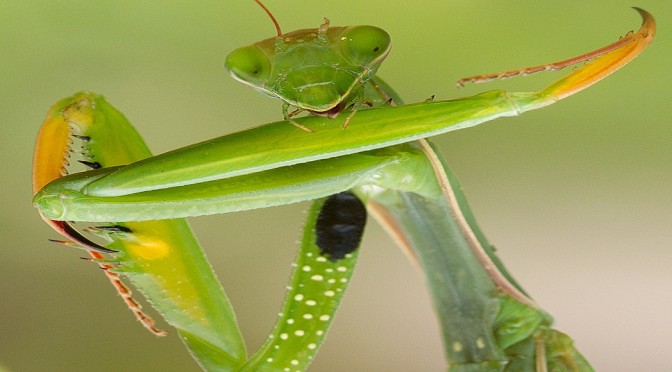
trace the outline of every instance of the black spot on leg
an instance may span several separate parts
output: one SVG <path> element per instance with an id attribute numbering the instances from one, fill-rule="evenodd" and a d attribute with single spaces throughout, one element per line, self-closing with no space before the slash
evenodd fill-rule
<path id="1" fill-rule="evenodd" d="M 345 191 L 331 196 L 324 203 L 317 218 L 316 227 L 316 244 L 320 248 L 321 254 L 333 261 L 344 258 L 346 254 L 350 253 L 356 250 L 360 244 L 364 229 L 367 215 L 365 206 L 353 193 Z"/>

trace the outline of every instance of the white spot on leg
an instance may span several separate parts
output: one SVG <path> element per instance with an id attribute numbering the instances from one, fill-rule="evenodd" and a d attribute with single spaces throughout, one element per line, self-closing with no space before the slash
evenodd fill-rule
<path id="1" fill-rule="evenodd" d="M 287 340 L 289 336 L 287 333 L 283 333 L 281 334 L 280 335 L 280 339 L 285 340 Z"/>
<path id="2" fill-rule="evenodd" d="M 321 275 L 313 275 L 312 277 L 311 275 L 311 280 L 316 281 L 321 281 L 325 278 Z"/>
<path id="3" fill-rule="evenodd" d="M 324 292 L 324 295 L 328 297 L 333 297 L 335 294 L 335 292 L 331 290 L 328 290 Z"/>
<path id="4" fill-rule="evenodd" d="M 297 301 L 302 301 L 304 297 L 302 294 L 298 294 L 294 296 L 294 300 Z"/>
<path id="5" fill-rule="evenodd" d="M 330 319 L 330 315 L 324 314 L 319 317 L 319 320 L 324 321 L 328 321 Z"/>
<path id="6" fill-rule="evenodd" d="M 305 331 L 301 330 L 297 330 L 293 333 L 297 336 L 303 336 L 305 335 Z"/>
<path id="7" fill-rule="evenodd" d="M 462 344 L 459 342 L 455 341 L 454 343 L 453 341 L 452 347 L 455 352 L 461 352 L 463 348 Z"/>
<path id="8" fill-rule="evenodd" d="M 482 349 L 485 347 L 485 340 L 484 342 L 483 338 L 480 337 L 476 339 L 476 344 L 477 348 Z"/>

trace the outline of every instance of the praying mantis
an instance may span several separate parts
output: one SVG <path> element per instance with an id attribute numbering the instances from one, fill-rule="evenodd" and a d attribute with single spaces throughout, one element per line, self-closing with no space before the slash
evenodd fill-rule
<path id="1" fill-rule="evenodd" d="M 122 293 L 129 293 L 117 276 L 125 273 L 178 332 L 204 369 L 305 370 L 319 348 L 356 262 L 356 249 L 339 258 L 325 256 L 315 237 L 318 217 L 330 195 L 350 189 L 418 262 L 426 276 L 444 332 L 445 351 L 452 370 L 537 368 L 562 362 L 580 369 L 589 368 L 563 335 L 550 329 L 550 317 L 539 309 L 503 268 L 475 224 L 455 179 L 435 151 L 423 138 L 544 106 L 579 91 L 612 72 L 639 54 L 654 37 L 654 19 L 642 10 L 643 28 L 591 56 L 601 56 L 538 93 L 490 92 L 462 99 L 395 106 L 400 101 L 384 82 L 373 78 L 356 86 L 365 91 L 354 98 L 355 106 L 373 105 L 375 109 L 352 110 L 345 119 L 312 116 L 274 123 L 190 147 L 125 168 L 112 168 L 150 156 L 132 128 L 128 126 L 123 116 L 98 95 L 83 93 L 61 101 L 52 108 L 40 134 L 35 157 L 34 188 L 38 207 L 49 223 L 89 251 Z M 248 359 L 229 304 L 183 222 L 173 218 L 272 206 L 317 198 L 308 216 L 295 273 L 278 325 L 265 346 Z M 83 144 L 87 164 L 97 170 L 61 178 L 61 157 L 73 137 Z M 114 242 L 102 247 L 77 234 L 68 224 L 54 220 L 107 222 L 129 221 L 91 230 Z M 161 335 L 130 296 L 123 297 L 148 329 Z M 171 217 L 169 221 L 131 222 Z M 457 302 L 470 311 L 454 311 Z M 107 259 L 100 252 L 112 254 Z"/>

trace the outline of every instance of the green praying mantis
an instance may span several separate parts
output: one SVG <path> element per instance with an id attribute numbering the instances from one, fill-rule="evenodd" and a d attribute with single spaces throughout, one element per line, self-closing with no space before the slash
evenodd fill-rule
<path id="1" fill-rule="evenodd" d="M 57 102 L 50 110 L 37 138 L 33 175 L 34 202 L 44 219 L 67 239 L 60 243 L 85 249 L 105 273 L 144 327 L 158 335 L 164 334 L 143 311 L 119 276 L 125 275 L 177 332 L 199 364 L 206 370 L 294 371 L 307 369 L 322 344 L 354 270 L 365 219 L 362 204 L 382 224 L 425 274 L 429 291 L 438 317 L 450 370 L 590 370 L 590 366 L 564 334 L 552 328 L 552 317 L 541 309 L 504 268 L 477 225 L 454 175 L 434 148 L 425 138 L 550 105 L 593 84 L 632 60 L 647 47 L 656 33 L 653 16 L 638 8 L 643 20 L 641 29 L 595 51 L 554 64 L 460 80 L 460 84 L 560 68 L 592 60 L 538 92 L 491 91 L 467 98 L 404 105 L 398 96 L 375 72 L 390 50 L 390 35 L 373 26 L 330 27 L 327 20 L 320 27 L 283 34 L 275 21 L 277 36 L 230 53 L 226 67 L 235 78 L 282 101 L 285 120 L 228 135 L 153 157 L 125 117 L 98 94 L 83 92 Z M 264 345 L 248 357 L 232 307 L 183 217 L 267 207 L 312 200 L 286 299 L 275 326 Z M 106 244 L 91 241 L 65 221 L 109 223 L 86 230 L 102 238 Z M 93 170 L 65 176 L 66 158 L 72 153 Z"/>

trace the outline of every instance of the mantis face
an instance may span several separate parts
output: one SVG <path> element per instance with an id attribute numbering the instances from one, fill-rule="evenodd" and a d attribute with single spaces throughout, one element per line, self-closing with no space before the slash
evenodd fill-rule
<path id="1" fill-rule="evenodd" d="M 328 27 L 328 19 L 317 29 L 304 29 L 261 41 L 249 46 L 237 49 L 228 55 L 225 66 L 232 77 L 252 87 L 265 94 L 281 99 L 290 105 L 317 114 L 333 117 L 337 115 L 356 97 L 353 93 L 376 74 L 377 69 L 390 51 L 391 41 L 389 34 L 383 30 L 374 26 Z"/>

